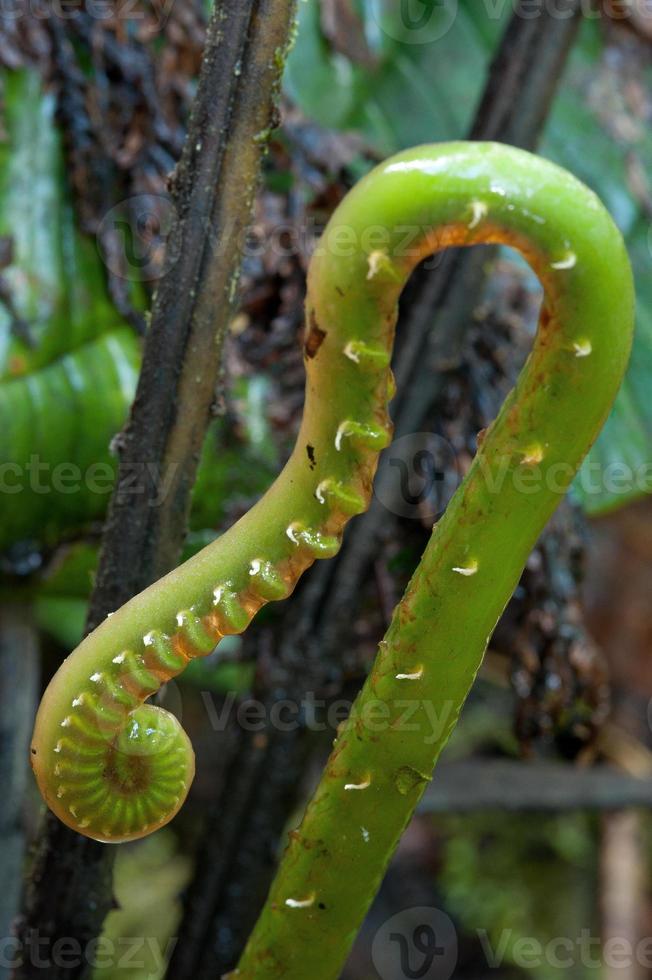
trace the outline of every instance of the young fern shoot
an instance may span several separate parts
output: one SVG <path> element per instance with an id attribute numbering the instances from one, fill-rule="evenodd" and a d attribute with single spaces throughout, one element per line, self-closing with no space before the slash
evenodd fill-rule
<path id="1" fill-rule="evenodd" d="M 310 266 L 306 310 L 306 403 L 300 433 L 288 464 L 265 496 L 221 538 L 125 605 L 80 644 L 49 684 L 37 716 L 31 759 L 44 800 L 66 824 L 99 841 L 121 841 L 143 836 L 170 820 L 185 798 L 195 768 L 192 748 L 174 716 L 144 702 L 193 658 L 208 654 L 224 635 L 242 632 L 263 603 L 284 598 L 313 560 L 336 554 L 346 520 L 367 508 L 378 455 L 392 437 L 387 405 L 394 389 L 390 361 L 399 295 L 414 266 L 425 256 L 449 246 L 500 243 L 518 248 L 539 276 L 545 292 L 535 344 L 516 385 L 484 437 L 471 468 L 438 524 L 379 650 L 375 665 L 337 741 L 320 785 L 288 847 L 267 902 L 235 975 L 246 980 L 335 980 L 390 857 L 456 721 L 496 623 L 515 586 L 534 543 L 606 419 L 626 367 L 632 338 L 634 298 L 631 271 L 621 236 L 597 197 L 568 173 L 529 153 L 494 143 L 452 143 L 413 148 L 381 164 L 349 193 L 332 217 Z"/>
<path id="2" fill-rule="evenodd" d="M 382 164 L 347 196 L 330 222 L 310 271 L 309 310 L 324 330 L 343 323 L 366 335 L 365 343 L 379 344 L 383 322 L 393 323 L 396 298 L 415 262 L 445 246 L 495 242 L 517 247 L 537 273 L 545 291 L 534 347 L 514 388 L 482 440 L 470 470 L 439 521 L 379 649 L 373 668 L 341 732 L 299 829 L 293 833 L 264 908 L 233 977 L 243 980 L 336 980 L 397 843 L 433 773 L 433 767 L 456 722 L 497 621 L 515 587 L 534 543 L 565 491 L 608 414 L 626 367 L 632 339 L 634 298 L 631 271 L 620 234 L 594 194 L 563 170 L 525 152 L 493 144 L 455 144 L 412 149 Z M 336 256 L 343 229 L 353 229 L 358 242 L 371 224 L 389 230 L 386 249 L 369 257 L 362 252 L 344 262 Z M 398 250 L 396 227 L 421 229 L 407 257 Z"/>

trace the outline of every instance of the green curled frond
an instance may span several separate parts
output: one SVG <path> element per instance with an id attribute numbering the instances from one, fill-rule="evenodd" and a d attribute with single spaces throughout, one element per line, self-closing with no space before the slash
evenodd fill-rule
<path id="1" fill-rule="evenodd" d="M 240 977 L 327 980 L 336 976 L 385 866 L 454 725 L 497 620 L 517 582 L 529 552 L 607 416 L 625 370 L 633 329 L 633 280 L 620 234 L 596 196 L 562 169 L 522 151 L 492 143 L 456 143 L 414 148 L 383 163 L 350 192 L 332 217 L 311 264 L 307 296 L 306 405 L 297 444 L 285 469 L 263 498 L 219 540 L 126 604 L 81 643 L 49 684 L 37 716 L 31 757 L 41 792 L 52 810 L 67 824 L 101 841 L 136 838 L 167 822 L 182 803 L 193 773 L 192 749 L 176 721 L 143 703 L 193 658 L 208 654 L 225 635 L 242 632 L 263 604 L 285 598 L 312 561 L 336 554 L 346 521 L 367 507 L 379 453 L 392 439 L 387 405 L 394 391 L 390 362 L 399 295 L 414 266 L 425 256 L 449 246 L 502 243 L 519 249 L 541 279 L 545 293 L 536 340 L 527 364 L 484 439 L 470 471 L 439 522 L 379 652 L 374 668 L 341 735 L 299 832 L 293 836 L 267 904 L 236 974 Z M 367 718 L 380 703 L 388 722 L 380 735 Z M 406 699 L 414 708 L 407 723 L 404 714 Z"/>

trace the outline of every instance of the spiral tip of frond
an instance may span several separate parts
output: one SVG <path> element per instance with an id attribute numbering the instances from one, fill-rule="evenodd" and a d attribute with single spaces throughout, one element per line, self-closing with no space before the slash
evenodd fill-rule
<path id="1" fill-rule="evenodd" d="M 42 791 L 47 803 L 66 824 L 85 836 L 107 843 L 127 841 L 145 836 L 169 822 L 183 804 L 194 776 L 194 753 L 188 737 L 175 717 L 161 708 L 145 704 L 128 714 L 126 725 L 114 739 L 107 741 L 99 729 L 95 741 L 62 737 L 55 747 L 56 761 L 51 769 L 43 766 L 36 746 L 32 746 L 32 762 Z"/>

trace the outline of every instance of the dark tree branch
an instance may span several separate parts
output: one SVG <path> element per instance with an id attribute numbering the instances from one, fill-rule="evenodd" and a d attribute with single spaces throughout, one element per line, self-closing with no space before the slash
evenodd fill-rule
<path id="1" fill-rule="evenodd" d="M 185 915 L 169 975 L 177 980 L 208 980 L 234 967 L 242 947 L 241 906 L 233 904 L 233 894 L 250 896 L 247 918 L 253 922 L 253 907 L 268 888 L 273 872 L 261 843 L 261 827 L 267 849 L 271 840 L 278 840 L 297 801 L 304 755 L 296 752 L 293 772 L 275 789 L 275 775 L 267 768 L 264 779 L 253 779 L 255 791 L 248 798 L 247 817 L 229 837 L 229 847 L 239 858 L 213 872 L 206 864 L 189 891 Z M 370 510 L 350 527 L 338 559 L 316 564 L 287 610 L 277 642 L 276 669 L 266 691 L 299 703 L 307 691 L 321 691 L 330 684 L 341 685 L 341 652 L 349 644 L 359 596 L 382 537 L 390 534 L 395 520 L 374 496 Z M 445 383 L 442 370 L 458 363 L 473 302 L 477 301 L 486 255 L 475 251 L 444 255 L 435 272 L 417 272 L 405 299 L 398 334 L 400 347 L 396 367 L 398 394 L 393 406 L 397 435 L 418 431 Z M 581 0 L 567 0 L 558 7 L 571 15 L 567 18 L 545 13 L 534 21 L 514 14 L 496 57 L 471 132 L 472 138 L 501 140 L 532 148 L 538 139 L 580 20 Z M 251 737 L 244 734 L 230 768 L 231 774 L 216 804 L 198 852 L 203 855 L 228 833 L 226 803 L 250 777 Z M 276 752 L 284 739 L 290 749 L 296 742 L 296 733 L 276 733 Z M 432 324 L 437 317 L 437 342 L 431 345 Z M 231 943 L 221 943 L 219 936 L 233 936 Z M 386 479 L 381 468 L 376 480 Z"/>
<path id="2" fill-rule="evenodd" d="M 246 229 L 250 220 L 266 137 L 275 122 L 277 93 L 294 15 L 294 0 L 223 0 L 217 4 L 210 23 L 196 100 L 183 153 L 172 181 L 172 198 L 176 214 L 167 249 L 166 269 L 155 296 L 136 397 L 128 424 L 120 439 L 120 467 L 104 536 L 98 574 L 90 605 L 88 629 L 176 564 L 184 538 L 192 486 L 218 380 L 223 339 L 232 311 Z M 48 813 L 39 840 L 20 933 L 24 945 L 35 934 L 49 953 L 58 937 L 76 941 L 82 951 L 97 936 L 112 905 L 111 870 L 115 849 L 92 842 L 67 829 Z M 50 965 L 49 980 L 86 976 L 90 966 L 82 954 L 77 966 Z M 27 956 L 13 974 L 19 980 L 44 976 L 42 970 Z"/>
<path id="3" fill-rule="evenodd" d="M 527 3 L 520 3 L 507 29 L 490 70 L 488 81 L 477 109 L 469 137 L 474 140 L 498 140 L 528 149 L 536 148 L 546 122 L 558 83 L 581 21 L 582 7 L 580 0 L 561 0 L 552 8 L 544 4 L 539 16 L 532 18 Z"/>
<path id="4" fill-rule="evenodd" d="M 209 27 L 199 89 L 183 153 L 170 183 L 176 218 L 167 246 L 167 270 L 156 291 L 139 383 L 131 417 L 120 441 L 120 471 L 106 526 L 98 576 L 89 612 L 89 627 L 94 627 L 110 612 L 175 565 L 185 535 L 192 488 L 202 444 L 215 396 L 224 336 L 232 314 L 244 240 L 251 217 L 263 149 L 276 115 L 276 96 L 282 69 L 278 54 L 286 49 L 294 5 L 293 0 L 224 0 L 218 4 Z M 163 486 L 166 499 L 159 505 L 158 498 Z"/>

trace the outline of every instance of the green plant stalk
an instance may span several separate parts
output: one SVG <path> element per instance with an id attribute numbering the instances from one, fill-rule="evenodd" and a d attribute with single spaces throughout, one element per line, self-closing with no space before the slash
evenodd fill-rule
<path id="1" fill-rule="evenodd" d="M 364 278 L 364 254 L 343 265 L 334 259 L 334 241 L 349 226 L 360 236 L 373 224 L 391 229 L 412 224 L 426 229 L 420 255 L 448 244 L 498 241 L 519 247 L 537 273 L 546 291 L 534 348 L 516 386 L 484 438 L 469 473 L 438 524 L 379 649 L 373 669 L 335 745 L 321 781 L 298 830 L 293 833 L 267 902 L 233 977 L 335 980 L 397 843 L 432 774 L 435 763 L 456 722 L 498 618 L 515 587 L 533 545 L 606 418 L 627 364 L 633 328 L 633 287 L 626 253 L 614 224 L 591 192 L 559 169 L 523 153 L 486 145 L 411 151 L 382 166 L 347 197 L 327 229 L 319 258 L 311 270 L 311 299 L 321 323 L 383 324 L 414 261 L 396 259 L 394 236 L 388 251 L 394 261 L 378 268 L 386 283 L 399 280 L 381 300 Z"/>
<path id="2" fill-rule="evenodd" d="M 167 822 L 181 806 L 193 774 L 194 758 L 187 738 L 174 717 L 142 702 L 195 657 L 208 654 L 225 634 L 242 632 L 263 603 L 287 596 L 302 572 L 316 559 L 336 554 L 345 522 L 367 506 L 379 453 L 392 437 L 387 405 L 393 391 L 390 361 L 398 298 L 408 275 L 421 258 L 444 247 L 500 242 L 520 249 L 539 276 L 546 291 L 535 345 L 517 384 L 482 441 L 474 463 L 435 532 L 381 647 L 375 667 L 338 742 L 318 791 L 292 841 L 238 972 L 241 977 L 335 977 L 391 854 L 457 718 L 498 617 L 512 593 L 531 548 L 609 412 L 628 359 L 633 325 L 633 285 L 621 236 L 597 197 L 563 170 L 525 152 L 492 143 L 456 143 L 414 148 L 389 160 L 360 182 L 335 211 L 311 264 L 307 302 L 306 405 L 297 444 L 286 467 L 262 500 L 222 537 L 125 605 L 90 635 L 64 663 L 45 693 L 36 721 L 31 760 L 47 803 L 65 823 L 96 839 L 111 841 L 140 837 Z"/>
<path id="3" fill-rule="evenodd" d="M 50 546 L 67 530 L 73 530 L 103 515 L 115 475 L 115 462 L 109 451 L 110 440 L 122 425 L 135 392 L 140 356 L 139 341 L 128 328 L 120 328 L 85 344 L 41 369 L 0 383 L 0 493 L 2 497 L 2 522 L 0 526 L 0 551 L 19 541 L 29 540 Z M 82 425 L 82 419 L 92 419 L 92 425 Z"/>

